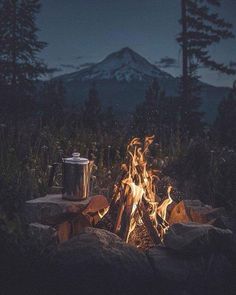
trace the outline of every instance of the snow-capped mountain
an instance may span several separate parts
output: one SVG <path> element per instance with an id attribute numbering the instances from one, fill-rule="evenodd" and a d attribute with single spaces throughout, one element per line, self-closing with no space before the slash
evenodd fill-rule
<path id="1" fill-rule="evenodd" d="M 146 59 L 131 49 L 126 47 L 116 52 L 111 54 L 107 56 L 104 60 L 86 69 L 65 76 L 66 80 L 69 81 L 75 79 L 82 81 L 95 80 L 110 80 L 114 79 L 118 81 L 142 81 L 148 78 L 164 78 L 169 79 L 174 77 L 161 70 L 156 66 L 147 61 Z"/>
<path id="2" fill-rule="evenodd" d="M 179 79 L 172 76 L 151 63 L 146 59 L 131 49 L 127 47 L 109 55 L 101 61 L 88 67 L 72 73 L 59 76 L 53 79 L 59 79 L 63 81 L 66 89 L 67 99 L 75 104 L 80 104 L 87 98 L 89 89 L 94 82 L 96 82 L 96 87 L 98 91 L 100 99 L 104 107 L 113 106 L 114 111 L 124 115 L 134 110 L 137 104 L 144 100 L 146 90 L 154 78 L 158 79 L 161 89 L 165 91 L 166 95 L 177 96 L 179 89 Z M 217 112 L 217 108 L 220 101 L 228 93 L 229 89 L 225 87 L 215 87 L 205 83 L 201 82 L 202 109 L 206 114 L 207 121 L 212 121 L 215 117 Z"/>

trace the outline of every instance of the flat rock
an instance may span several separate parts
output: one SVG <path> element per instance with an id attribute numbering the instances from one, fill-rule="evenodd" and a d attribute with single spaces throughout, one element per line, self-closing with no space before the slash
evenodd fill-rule
<path id="1" fill-rule="evenodd" d="M 168 230 L 164 237 L 164 244 L 167 248 L 180 253 L 185 253 L 202 254 L 208 252 L 217 251 L 226 252 L 234 248 L 233 237 L 232 231 L 227 229 L 220 229 L 208 224 L 188 223 L 189 224 L 181 223 L 174 223 Z"/>
<path id="2" fill-rule="evenodd" d="M 58 286 L 59 294 L 140 294 L 140 290 L 147 291 L 147 287 L 151 290 L 153 279 L 153 274 L 151 266 L 145 254 L 136 248 L 123 242 L 119 237 L 112 233 L 105 230 L 93 228 L 86 228 L 84 232 L 66 242 L 60 244 L 57 251 L 51 260 L 54 266 L 52 278 Z"/>
<path id="3" fill-rule="evenodd" d="M 38 198 L 31 200 L 27 201 L 25 205 L 25 215 L 28 223 L 35 223 L 35 222 L 48 225 L 52 225 L 57 224 L 66 220 L 69 215 L 77 214 L 82 212 L 86 207 L 89 203 L 93 197 L 88 197 L 87 199 L 80 201 L 71 201 L 63 199 L 62 198 L 61 194 L 55 194 L 53 195 L 47 195 L 44 197 Z"/>

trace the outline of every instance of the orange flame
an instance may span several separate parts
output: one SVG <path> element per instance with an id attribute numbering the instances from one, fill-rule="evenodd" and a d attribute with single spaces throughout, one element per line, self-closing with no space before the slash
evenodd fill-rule
<path id="1" fill-rule="evenodd" d="M 172 199 L 170 195 L 172 188 L 173 187 L 169 186 L 167 192 L 167 197 L 161 201 L 156 192 L 156 188 L 154 183 L 154 179 L 159 179 L 154 170 L 148 167 L 147 159 L 147 155 L 149 151 L 149 146 L 154 142 L 154 136 L 145 137 L 144 143 L 141 142 L 140 138 L 133 138 L 127 147 L 127 153 L 129 157 L 128 166 L 127 165 L 128 171 L 125 177 L 122 181 L 122 187 L 125 197 L 125 209 L 130 218 L 130 222 L 128 232 L 126 238 L 127 243 L 131 233 L 135 228 L 137 223 L 141 223 L 141 217 L 138 213 L 138 209 L 141 202 L 144 201 L 148 206 L 148 210 L 150 218 L 153 224 L 158 231 L 161 240 L 168 227 L 168 223 L 166 220 L 166 214 L 168 205 L 172 203 Z"/>

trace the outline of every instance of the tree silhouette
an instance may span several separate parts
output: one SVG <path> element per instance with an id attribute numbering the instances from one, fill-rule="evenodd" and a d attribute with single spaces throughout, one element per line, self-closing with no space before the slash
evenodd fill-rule
<path id="1" fill-rule="evenodd" d="M 138 105 L 133 115 L 133 119 L 132 126 L 134 130 L 137 134 L 139 136 L 144 136 L 148 134 L 156 134 L 159 126 L 159 112 L 158 108 L 159 102 L 162 96 L 164 96 L 164 93 L 160 91 L 160 88 L 157 79 L 154 79 L 151 84 L 147 89 L 144 102 Z"/>
<path id="2" fill-rule="evenodd" d="M 41 96 L 41 115 L 43 120 L 43 124 L 48 124 L 48 125 L 52 124 L 55 127 L 60 127 L 63 123 L 65 107 L 65 89 L 62 81 L 60 80 L 51 80 L 47 82 L 46 81 L 44 87 L 40 96 Z"/>
<path id="3" fill-rule="evenodd" d="M 210 7 L 220 7 L 220 0 L 181 0 L 181 18 L 180 22 L 182 26 L 181 32 L 177 40 L 181 46 L 182 50 L 182 78 L 180 108 L 180 124 L 183 130 L 190 136 L 191 130 L 191 122 L 194 121 L 194 124 L 202 125 L 201 119 L 202 115 L 198 110 L 201 103 L 195 94 L 195 90 L 199 90 L 197 70 L 200 65 L 208 68 L 228 74 L 234 74 L 235 70 L 224 64 L 216 61 L 212 58 L 209 52 L 209 47 L 214 44 L 219 43 L 221 40 L 235 37 L 231 31 L 232 25 L 227 22 L 216 13 L 212 13 Z"/>
<path id="4" fill-rule="evenodd" d="M 231 91 L 227 97 L 223 99 L 218 108 L 218 114 L 215 123 L 215 132 L 217 136 L 218 140 L 221 145 L 230 147 L 231 148 L 236 148 L 236 126 L 235 122 L 236 114 L 236 90 L 231 90 Z"/>
<path id="5" fill-rule="evenodd" d="M 30 95 L 34 86 L 34 82 L 41 74 L 45 74 L 47 70 L 46 66 L 37 57 L 37 55 L 47 44 L 38 40 L 37 32 L 38 30 L 35 21 L 36 14 L 39 12 L 40 6 L 39 0 L 32 0 L 28 1 L 18 0 L 1 0 L 0 3 L 0 80 L 1 86 L 9 96 L 10 100 L 10 106 L 15 110 L 21 109 L 20 110 L 24 111 L 24 103 L 22 103 L 22 99 Z"/>
<path id="6" fill-rule="evenodd" d="M 112 106 L 108 106 L 102 113 L 102 118 L 103 130 L 108 133 L 110 132 L 114 133 L 117 130 L 118 126 L 118 122 L 117 120 Z"/>
<path id="7" fill-rule="evenodd" d="M 85 127 L 87 127 L 93 130 L 97 130 L 100 126 L 101 124 L 101 104 L 98 95 L 95 82 L 93 84 L 89 90 L 88 98 L 85 102 L 84 113 L 84 123 Z"/>

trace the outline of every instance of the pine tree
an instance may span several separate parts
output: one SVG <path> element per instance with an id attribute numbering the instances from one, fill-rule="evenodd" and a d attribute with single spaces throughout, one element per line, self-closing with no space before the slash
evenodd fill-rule
<path id="1" fill-rule="evenodd" d="M 222 146 L 227 146 L 232 148 L 236 148 L 236 126 L 235 122 L 236 114 L 236 90 L 232 90 L 227 97 L 223 99 L 218 108 L 218 114 L 215 123 L 215 131 L 217 138 L 219 142 Z"/>
<path id="2" fill-rule="evenodd" d="M 164 142 L 168 144 L 171 135 L 177 131 L 178 124 L 177 120 L 178 118 L 176 110 L 178 106 L 178 97 L 162 96 L 160 99 L 158 107 L 159 113 L 159 127 L 158 134 L 157 136 Z"/>
<path id="3" fill-rule="evenodd" d="M 65 89 L 62 81 L 60 80 L 51 80 L 47 82 L 46 82 L 42 92 L 40 96 L 42 97 L 40 98 L 41 104 L 41 115 L 43 120 L 43 124 L 50 124 L 56 127 L 62 126 L 65 112 Z"/>
<path id="4" fill-rule="evenodd" d="M 132 124 L 133 128 L 137 134 L 137 136 L 145 136 L 148 134 L 156 134 L 159 126 L 159 114 L 158 105 L 160 100 L 163 95 L 164 97 L 164 93 L 160 91 L 160 88 L 157 79 L 154 79 L 151 84 L 148 88 L 145 95 L 145 99 L 143 103 L 139 104 L 136 108 L 136 110 L 133 115 L 133 120 Z"/>
<path id="5" fill-rule="evenodd" d="M 200 132 L 202 124 L 202 115 L 199 111 L 199 107 L 201 104 L 200 98 L 198 94 L 196 95 L 195 90 L 199 91 L 199 85 L 198 81 L 197 70 L 200 65 L 208 68 L 228 74 L 233 74 L 236 72 L 226 65 L 216 61 L 210 56 L 209 47 L 214 44 L 219 42 L 224 39 L 233 38 L 234 36 L 231 31 L 232 25 L 227 22 L 216 13 L 211 13 L 210 8 L 220 6 L 220 0 L 181 0 L 181 10 L 182 14 L 180 22 L 182 26 L 182 30 L 180 35 L 177 39 L 181 46 L 182 50 L 182 78 L 180 108 L 180 124 L 183 131 L 188 135 L 193 135 Z M 191 131 L 193 121 L 195 132 Z M 199 128 L 196 128 L 198 124 Z"/>
<path id="6" fill-rule="evenodd" d="M 34 86 L 34 82 L 41 74 L 45 74 L 47 70 L 46 66 L 37 58 L 37 55 L 47 44 L 38 40 L 37 31 L 38 31 L 35 18 L 40 8 L 40 4 L 39 0 L 0 0 L 0 79 L 1 87 L 5 89 L 8 93 L 12 102 L 12 106 L 22 106 L 22 98 L 30 95 Z"/>
<path id="7" fill-rule="evenodd" d="M 84 113 L 84 126 L 89 128 L 93 130 L 97 130 L 100 127 L 101 123 L 101 104 L 98 95 L 98 91 L 97 91 L 95 83 L 94 82 L 92 86 L 89 90 L 88 98 L 85 102 Z"/>
<path id="8" fill-rule="evenodd" d="M 111 133 L 112 131 L 113 135 L 116 130 L 117 132 L 118 125 L 118 121 L 116 120 L 114 111 L 112 106 L 108 106 L 102 113 L 102 118 L 103 130 L 108 133 Z"/>
<path id="9" fill-rule="evenodd" d="M 190 62 L 187 80 L 188 81 L 187 86 L 187 96 L 182 95 L 179 100 L 180 115 L 179 120 L 179 125 L 181 129 L 182 133 L 182 139 L 183 137 L 187 138 L 192 137 L 203 134 L 203 129 L 205 124 L 203 118 L 204 113 L 200 110 L 201 102 L 202 104 L 201 95 L 201 89 L 200 84 L 198 79 L 199 77 L 197 74 L 197 66 Z M 183 82 L 182 85 L 183 87 Z"/>

